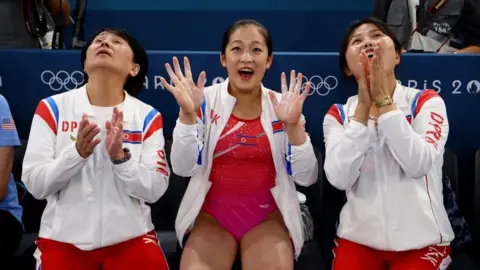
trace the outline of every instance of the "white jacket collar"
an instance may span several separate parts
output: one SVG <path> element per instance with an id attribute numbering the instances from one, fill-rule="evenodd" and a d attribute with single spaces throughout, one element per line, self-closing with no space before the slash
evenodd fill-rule
<path id="1" fill-rule="evenodd" d="M 75 112 L 77 115 L 81 115 L 85 113 L 90 117 L 95 117 L 92 107 L 88 98 L 86 86 L 88 85 L 86 84 L 81 87 L 72 91 L 76 91 L 76 95 L 75 99 L 77 100 L 76 105 Z M 135 112 L 134 103 L 134 98 L 125 91 L 125 98 L 123 106 L 124 122 L 129 123 L 133 122 L 134 118 L 134 110 Z"/>
<path id="2" fill-rule="evenodd" d="M 269 112 L 268 118 L 276 118 L 275 114 L 274 113 L 273 106 L 271 102 L 270 97 L 268 93 L 273 90 L 266 88 L 262 83 L 261 87 L 262 97 L 262 110 L 263 110 L 262 114 L 263 116 L 264 112 Z M 228 105 L 230 106 L 229 110 L 232 111 L 236 101 L 236 98 L 229 94 L 228 91 L 229 79 L 227 78 L 224 82 L 220 83 L 220 94 L 222 102 L 222 104 Z M 277 93 L 278 97 L 279 93 Z M 270 114 L 273 113 L 273 115 Z"/>

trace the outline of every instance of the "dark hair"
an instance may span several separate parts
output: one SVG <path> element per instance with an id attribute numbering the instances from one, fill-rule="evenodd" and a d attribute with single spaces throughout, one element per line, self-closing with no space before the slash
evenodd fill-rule
<path id="1" fill-rule="evenodd" d="M 401 45 L 394 33 L 384 22 L 372 17 L 369 17 L 362 20 L 357 20 L 352 22 L 345 33 L 343 40 L 341 41 L 341 45 L 339 55 L 339 64 L 340 70 L 342 74 L 346 75 L 345 71 L 347 70 L 348 64 L 346 58 L 346 52 L 348 48 L 351 36 L 356 29 L 362 25 L 367 24 L 373 24 L 381 31 L 392 39 L 397 53 L 401 55 Z"/>
<path id="2" fill-rule="evenodd" d="M 268 49 L 268 56 L 272 56 L 272 40 L 270 34 L 268 30 L 265 26 L 258 22 L 257 21 L 248 19 L 249 20 L 239 20 L 234 23 L 228 27 L 223 36 L 222 43 L 222 48 L 221 50 L 222 54 L 225 54 L 225 51 L 228 44 L 230 40 L 230 37 L 234 31 L 241 27 L 248 26 L 256 26 L 258 29 L 261 35 L 263 36 Z"/>
<path id="3" fill-rule="evenodd" d="M 123 30 L 115 28 L 105 28 L 97 31 L 82 50 L 81 55 L 81 59 L 82 69 L 84 69 L 85 61 L 86 57 L 86 53 L 88 49 L 98 35 L 104 32 L 111 33 L 125 40 L 129 45 L 132 50 L 133 54 L 133 62 L 139 65 L 140 69 L 137 75 L 133 77 L 131 76 L 128 77 L 124 85 L 124 89 L 128 93 L 133 96 L 137 96 L 140 92 L 143 87 L 145 81 L 145 77 L 148 71 L 149 65 L 148 60 L 148 56 L 145 50 L 141 44 L 132 36 L 127 32 Z M 88 82 L 88 76 L 84 71 L 85 82 Z"/>

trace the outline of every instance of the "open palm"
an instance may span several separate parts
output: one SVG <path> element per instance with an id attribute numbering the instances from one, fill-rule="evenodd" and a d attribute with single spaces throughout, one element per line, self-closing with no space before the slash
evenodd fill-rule
<path id="1" fill-rule="evenodd" d="M 189 61 L 187 57 L 184 57 L 184 63 L 185 77 L 182 71 L 177 57 L 173 57 L 173 63 L 174 69 L 173 71 L 169 63 L 165 64 L 166 69 L 172 82 L 173 82 L 174 86 L 171 85 L 161 76 L 161 83 L 168 91 L 172 93 L 181 109 L 184 113 L 194 113 L 199 109 L 203 101 L 203 97 L 205 80 L 205 72 L 202 71 L 199 76 L 196 84 L 194 83 Z"/>
<path id="2" fill-rule="evenodd" d="M 300 72 L 296 77 L 293 69 L 290 74 L 290 84 L 287 88 L 287 82 L 285 73 L 281 73 L 281 87 L 282 95 L 280 101 L 278 101 L 275 93 L 271 92 L 269 93 L 274 109 L 276 115 L 279 120 L 285 124 L 291 125 L 300 123 L 303 107 L 304 102 L 309 93 L 310 87 L 310 83 L 307 83 L 303 92 L 304 93 L 300 93 L 301 88 L 302 84 L 302 75 Z"/>
<path id="3" fill-rule="evenodd" d="M 106 149 L 108 153 L 111 158 L 117 158 L 124 152 L 122 147 L 123 143 L 123 112 L 118 110 L 116 106 L 113 110 L 112 118 L 111 121 L 107 121 L 105 125 L 106 129 Z"/>

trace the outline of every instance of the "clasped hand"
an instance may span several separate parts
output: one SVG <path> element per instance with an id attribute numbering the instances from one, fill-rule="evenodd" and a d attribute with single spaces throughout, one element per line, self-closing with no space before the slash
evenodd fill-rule
<path id="1" fill-rule="evenodd" d="M 373 103 L 385 99 L 389 94 L 387 73 L 385 71 L 383 55 L 384 55 L 383 44 L 379 42 L 372 47 L 363 48 L 360 52 L 360 66 L 362 67 L 361 72 L 357 78 L 359 103 L 369 106 Z"/>

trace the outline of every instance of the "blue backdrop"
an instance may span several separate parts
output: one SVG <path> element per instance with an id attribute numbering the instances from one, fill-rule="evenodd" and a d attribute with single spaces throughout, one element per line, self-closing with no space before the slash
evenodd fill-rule
<path id="1" fill-rule="evenodd" d="M 222 35 L 229 25 L 240 19 L 255 19 L 265 25 L 271 33 L 274 51 L 337 52 L 343 35 L 344 31 L 352 20 L 359 19 L 368 16 L 371 12 L 367 10 L 284 10 L 199 10 L 134 10 L 130 11 L 122 10 L 88 10 L 85 25 L 85 34 L 88 39 L 96 30 L 109 26 L 119 27 L 130 31 L 148 50 L 220 50 Z M 68 26 L 65 41 L 68 46 L 71 42 L 71 32 L 72 26 Z"/>
<path id="2" fill-rule="evenodd" d="M 460 55 L 403 55 L 401 63 L 397 70 L 397 77 L 404 85 L 420 88 L 432 88 L 439 92 L 446 102 L 451 127 L 447 146 L 453 149 L 460 157 L 462 173 L 470 166 L 475 150 L 480 148 L 480 122 L 477 118 L 480 114 L 480 74 L 478 67 L 480 56 Z M 26 138 L 36 105 L 43 98 L 80 86 L 83 81 L 81 70 L 79 53 L 74 51 L 0 51 L 0 91 L 9 101 L 21 137 Z M 356 92 L 352 84 L 342 78 L 338 69 L 338 53 L 276 53 L 274 57 L 274 62 L 264 81 L 265 86 L 274 89 L 279 89 L 281 72 L 293 69 L 304 73 L 306 81 L 311 81 L 313 88 L 305 104 L 304 113 L 307 119 L 307 129 L 315 146 L 323 150 L 322 120 L 331 104 L 345 102 L 347 96 Z M 178 112 L 178 107 L 170 93 L 160 85 L 159 76 L 168 77 L 163 66 L 175 55 L 181 57 L 185 55 L 189 57 L 194 73 L 198 74 L 202 69 L 207 72 L 207 85 L 221 81 L 227 75 L 219 62 L 218 52 L 149 52 L 150 69 L 144 91 L 139 95 L 141 99 L 157 108 L 163 114 L 165 138 L 170 138 Z M 468 178 L 473 174 L 468 173 Z"/>
<path id="3" fill-rule="evenodd" d="M 223 33 L 228 25 L 239 19 L 255 19 L 264 24 L 270 31 L 273 37 L 274 50 L 280 51 L 337 52 L 344 30 L 352 20 L 368 16 L 371 12 L 373 5 L 373 0 L 299 0 L 295 1 L 287 0 L 245 0 L 241 2 L 216 0 L 144 0 L 140 1 L 124 0 L 89 0 L 85 26 L 86 36 L 90 37 L 95 30 L 107 26 L 115 26 L 123 28 L 134 34 L 148 50 L 219 50 Z M 69 0 L 73 10 L 77 1 Z M 71 25 L 68 29 L 68 36 L 71 36 Z M 67 37 L 66 42 L 70 45 L 71 39 Z"/>
<path id="4" fill-rule="evenodd" d="M 244 0 L 240 2 L 216 0 L 205 0 L 201 1 L 195 0 L 144 0 L 140 1 L 122 0 L 103 0 L 101 1 L 89 0 L 88 7 L 89 10 L 101 10 L 105 11 L 122 10 L 130 11 L 134 10 L 177 11 L 181 10 L 186 11 L 206 11 L 219 10 L 223 11 L 252 10 L 317 10 L 370 10 L 373 5 L 373 1 L 369 0 L 343 0 L 340 2 L 336 0 L 299 0 L 295 1 L 287 0 Z M 73 0 L 68 0 L 73 7 L 77 2 Z"/>

